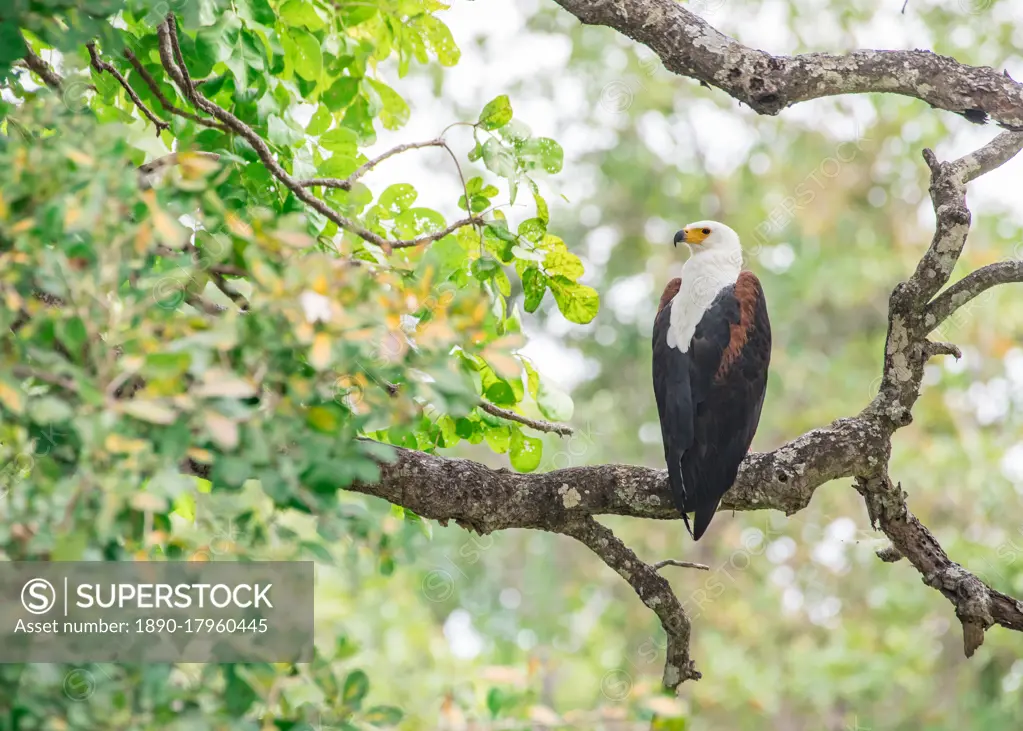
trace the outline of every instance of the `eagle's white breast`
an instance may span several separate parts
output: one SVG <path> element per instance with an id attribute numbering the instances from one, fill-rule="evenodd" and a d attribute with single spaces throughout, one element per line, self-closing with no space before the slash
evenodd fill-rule
<path id="1" fill-rule="evenodd" d="M 680 289 L 671 302 L 670 323 L 666 337 L 668 347 L 678 348 L 683 353 L 688 351 L 697 325 L 720 291 L 724 288 L 735 283 L 741 270 L 741 257 L 730 251 L 717 251 L 705 250 L 691 256 L 682 267 Z"/>

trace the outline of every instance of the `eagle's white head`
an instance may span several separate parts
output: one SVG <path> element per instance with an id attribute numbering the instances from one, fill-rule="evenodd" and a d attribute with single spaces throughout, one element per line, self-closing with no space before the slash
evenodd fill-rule
<path id="1" fill-rule="evenodd" d="M 688 225 L 674 236 L 674 244 L 685 243 L 693 253 L 682 267 L 679 291 L 672 301 L 670 320 L 671 324 L 667 336 L 667 344 L 685 353 L 699 321 L 718 293 L 725 287 L 736 282 L 742 267 L 742 250 L 738 235 L 729 227 L 717 221 L 699 221 Z"/>
<path id="2" fill-rule="evenodd" d="M 700 221 L 689 224 L 675 234 L 674 242 L 676 246 L 680 243 L 686 244 L 694 256 L 698 256 L 709 253 L 731 255 L 741 267 L 742 257 L 742 250 L 738 234 L 725 224 L 715 221 Z"/>

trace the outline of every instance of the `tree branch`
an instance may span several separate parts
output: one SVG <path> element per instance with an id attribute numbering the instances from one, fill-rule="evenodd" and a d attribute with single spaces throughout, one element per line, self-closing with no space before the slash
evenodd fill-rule
<path id="1" fill-rule="evenodd" d="M 930 150 L 924 150 L 924 158 L 931 171 L 930 192 L 937 220 L 933 240 L 910 278 L 896 287 L 890 299 L 889 328 L 885 351 L 885 365 L 879 394 L 862 415 L 874 414 L 890 436 L 894 430 L 911 422 L 911 408 L 918 398 L 926 360 L 937 354 L 960 355 L 956 345 L 928 341 L 926 335 L 953 311 L 981 291 L 1002 282 L 1020 280 L 1019 262 L 1003 262 L 974 272 L 931 302 L 931 298 L 947 281 L 966 243 L 971 217 L 966 204 L 966 183 L 1012 159 L 1023 146 L 1023 133 L 1003 132 L 982 148 L 955 161 L 943 164 Z M 891 542 L 891 551 L 879 556 L 888 562 L 904 555 L 923 576 L 925 584 L 938 590 L 952 602 L 964 631 L 964 652 L 969 658 L 983 642 L 985 630 L 996 623 L 1023 632 L 1023 604 L 991 588 L 949 558 L 930 531 L 909 511 L 904 491 L 887 476 L 887 458 L 875 476 L 857 475 L 856 489 L 863 495 L 872 525 L 878 524 Z"/>
<path id="2" fill-rule="evenodd" d="M 668 581 L 658 573 L 656 568 L 639 560 L 633 551 L 614 535 L 612 531 L 590 517 L 566 523 L 560 531 L 576 539 L 588 547 L 630 584 L 644 604 L 658 616 L 667 636 L 666 659 L 662 681 L 665 687 L 674 688 L 687 679 L 699 679 L 701 675 L 689 656 L 690 622 Z"/>
<path id="3" fill-rule="evenodd" d="M 1009 129 L 1023 129 L 1023 85 L 989 67 L 972 67 L 928 51 L 859 50 L 843 55 L 811 53 L 794 56 L 774 55 L 744 45 L 721 33 L 674 0 L 554 0 L 585 24 L 608 26 L 651 48 L 669 71 L 717 87 L 761 114 L 773 115 L 798 102 L 836 95 L 875 92 L 893 93 L 921 99 L 933 107 L 958 113 L 975 122 L 983 122 L 989 117 Z"/>
<path id="4" fill-rule="evenodd" d="M 350 489 L 404 506 L 421 516 L 443 521 L 455 520 L 483 534 L 510 528 L 537 528 L 561 533 L 562 525 L 589 515 L 617 515 L 641 518 L 678 520 L 679 516 L 672 502 L 665 470 L 629 465 L 601 465 L 565 468 L 545 473 L 523 474 L 489 467 L 475 462 L 394 447 L 395 462 L 382 464 L 378 483 L 355 485 Z M 735 484 L 724 497 L 719 510 L 750 510 L 775 509 L 791 515 L 806 507 L 815 489 L 831 480 L 875 473 L 888 451 L 884 430 L 870 420 L 852 418 L 839 420 L 827 428 L 813 430 L 771 452 L 750 454 L 743 462 Z"/>
<path id="5" fill-rule="evenodd" d="M 931 302 L 927 309 L 926 325 L 932 330 L 938 327 L 957 310 L 973 299 L 992 287 L 1002 284 L 1023 282 L 1023 261 L 1013 260 L 991 264 L 976 270 L 951 286 Z"/>
<path id="6" fill-rule="evenodd" d="M 891 542 L 891 552 L 880 558 L 890 561 L 903 557 L 907 558 L 923 577 L 924 583 L 940 591 L 955 607 L 956 615 L 963 626 L 965 656 L 971 657 L 984 640 L 984 632 L 994 624 L 1018 631 L 1023 631 L 1023 603 L 991 588 L 977 577 L 957 563 L 951 561 L 934 536 L 907 508 L 901 485 L 893 485 L 887 477 L 870 480 L 858 480 L 858 488 L 865 498 L 872 522 L 877 521 Z"/>
<path id="7" fill-rule="evenodd" d="M 130 49 L 124 49 L 124 56 L 143 80 L 164 109 L 173 114 L 193 121 L 207 127 L 227 131 L 225 126 L 217 122 L 200 116 L 178 107 L 168 100 L 153 77 Z"/>
<path id="8" fill-rule="evenodd" d="M 90 42 L 86 46 L 88 50 L 93 68 L 100 72 L 106 72 L 113 76 L 124 89 L 140 112 L 155 125 L 157 136 L 161 132 L 170 128 L 169 124 L 158 117 L 148 108 L 122 74 L 113 66 L 99 57 L 94 43 Z"/>
<path id="9" fill-rule="evenodd" d="M 329 178 L 316 178 L 297 181 L 303 187 L 328 187 L 349 191 L 356 181 L 384 160 L 408 150 L 429 147 L 446 147 L 446 142 L 442 139 L 435 139 L 422 142 L 406 143 L 397 146 L 385 152 L 379 156 L 366 162 L 345 179 Z"/>
<path id="10" fill-rule="evenodd" d="M 137 171 L 139 175 L 139 187 L 144 190 L 152 187 L 172 167 L 180 163 L 179 153 L 173 152 L 138 166 Z M 190 152 L 187 154 L 202 156 L 214 161 L 219 160 L 221 156 L 217 153 L 201 152 Z"/>
<path id="11" fill-rule="evenodd" d="M 40 57 L 25 43 L 25 52 L 23 59 L 25 66 L 33 72 L 43 81 L 45 85 L 56 91 L 61 90 L 63 85 L 63 79 Z"/>
<path id="12" fill-rule="evenodd" d="M 269 146 L 258 133 L 231 113 L 210 101 L 192 83 L 177 47 L 177 29 L 173 14 L 169 14 L 166 20 L 157 26 L 159 55 L 164 68 L 188 100 L 200 110 L 207 113 L 244 139 L 251 145 L 268 171 L 299 199 L 334 223 L 340 228 L 380 247 L 388 254 L 394 249 L 420 246 L 440 239 L 467 225 L 483 223 L 481 218 L 472 216 L 449 225 L 438 231 L 422 235 L 412 239 L 391 241 L 361 226 L 339 213 L 307 190 L 280 165 Z"/>

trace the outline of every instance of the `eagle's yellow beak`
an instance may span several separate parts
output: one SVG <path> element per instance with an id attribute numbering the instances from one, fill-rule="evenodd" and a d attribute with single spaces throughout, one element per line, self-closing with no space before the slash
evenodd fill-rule
<path id="1" fill-rule="evenodd" d="M 706 239 L 710 232 L 709 229 L 701 228 L 687 228 L 677 232 L 674 238 L 674 244 L 683 243 L 694 245 L 699 245 Z"/>

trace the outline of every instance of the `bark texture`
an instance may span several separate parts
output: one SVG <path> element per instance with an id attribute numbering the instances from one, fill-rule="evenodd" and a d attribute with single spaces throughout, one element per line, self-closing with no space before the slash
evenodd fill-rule
<path id="1" fill-rule="evenodd" d="M 933 107 L 958 113 L 977 123 L 991 119 L 1008 129 L 1023 130 L 1023 85 L 991 67 L 972 67 L 926 50 L 857 50 L 847 54 L 810 53 L 793 56 L 775 55 L 749 47 L 725 35 L 674 0 L 554 0 L 560 6 L 586 24 L 608 26 L 654 50 L 668 71 L 715 86 L 761 114 L 773 115 L 798 102 L 829 96 L 873 92 L 895 93 L 920 99 Z"/>

